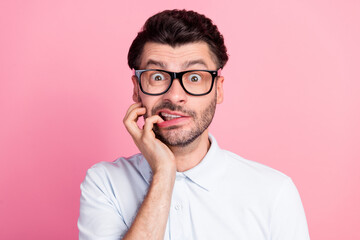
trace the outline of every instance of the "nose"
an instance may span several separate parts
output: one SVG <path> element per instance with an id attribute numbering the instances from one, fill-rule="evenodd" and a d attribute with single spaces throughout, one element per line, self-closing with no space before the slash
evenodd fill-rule
<path id="1" fill-rule="evenodd" d="M 170 88 L 163 96 L 165 101 L 166 100 L 169 101 L 173 103 L 182 104 L 186 103 L 187 99 L 187 94 L 182 87 L 179 79 L 174 79 Z"/>

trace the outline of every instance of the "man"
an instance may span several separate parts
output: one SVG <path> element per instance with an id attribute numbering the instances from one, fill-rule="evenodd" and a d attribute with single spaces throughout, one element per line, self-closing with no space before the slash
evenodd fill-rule
<path id="1" fill-rule="evenodd" d="M 220 72 L 228 60 L 223 38 L 211 20 L 195 12 L 172 10 L 159 13 L 149 18 L 130 47 L 128 61 L 130 68 L 134 69 L 133 82 L 133 99 L 136 103 L 130 106 L 124 118 L 124 124 L 141 153 L 128 158 L 120 158 L 112 163 L 99 163 L 88 170 L 87 175 L 81 186 L 82 193 L 79 222 L 80 239 L 244 239 L 248 240 L 259 239 L 280 240 L 309 239 L 306 220 L 298 193 L 290 178 L 272 169 L 257 163 L 246 160 L 234 154 L 219 148 L 214 137 L 209 134 L 208 129 L 215 112 L 216 105 L 223 101 L 223 86 L 224 78 Z M 143 128 L 138 128 L 137 121 L 142 115 L 146 119 Z"/>

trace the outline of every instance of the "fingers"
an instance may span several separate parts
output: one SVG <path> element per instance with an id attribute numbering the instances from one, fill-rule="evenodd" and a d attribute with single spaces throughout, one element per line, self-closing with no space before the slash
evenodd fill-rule
<path id="1" fill-rule="evenodd" d="M 151 145 L 155 143 L 155 134 L 153 131 L 154 124 L 163 122 L 164 120 L 158 115 L 154 115 L 145 119 L 145 123 L 142 129 L 138 126 L 137 122 L 138 118 L 146 113 L 146 108 L 141 107 L 141 103 L 135 103 L 130 106 L 123 120 L 125 126 L 128 131 L 132 137 L 135 143 L 141 151 L 142 147 L 143 149 L 143 144 L 147 145 Z"/>
<path id="2" fill-rule="evenodd" d="M 137 108 L 141 107 L 141 103 L 139 102 L 132 104 L 128 109 L 126 114 L 124 118 L 124 123 L 125 121 L 128 117 L 131 112 L 136 108 Z"/>
<path id="3" fill-rule="evenodd" d="M 125 126 L 130 134 L 133 138 L 138 138 L 141 136 L 141 132 L 142 130 L 138 127 L 137 122 L 138 118 L 146 113 L 146 109 L 143 107 L 141 107 L 141 103 L 135 103 L 130 106 L 123 120 Z"/>
<path id="4" fill-rule="evenodd" d="M 150 140 L 154 138 L 155 138 L 155 134 L 153 130 L 153 127 L 155 123 L 159 123 L 164 121 L 161 117 L 157 115 L 153 115 L 153 116 L 146 118 L 145 123 L 143 127 L 143 137 L 144 141 L 146 139 Z"/>
<path id="5" fill-rule="evenodd" d="M 163 122 L 164 120 L 158 115 L 153 115 L 153 116 L 146 118 L 145 123 L 143 128 L 145 133 L 147 133 L 151 131 L 152 131 L 153 127 L 154 124 Z"/>
<path id="6" fill-rule="evenodd" d="M 123 120 L 125 126 L 128 131 L 132 137 L 136 145 L 140 151 L 144 156 L 148 162 L 153 172 L 154 173 L 160 171 L 166 171 L 171 170 L 174 174 L 176 169 L 175 162 L 175 158 L 172 152 L 164 143 L 157 139 L 153 130 L 154 124 L 160 123 L 165 121 L 158 115 L 154 115 L 146 118 L 144 125 L 142 129 L 138 126 L 137 122 L 138 118 L 146 113 L 146 108 L 142 107 L 141 103 L 135 103 L 130 106 Z"/>

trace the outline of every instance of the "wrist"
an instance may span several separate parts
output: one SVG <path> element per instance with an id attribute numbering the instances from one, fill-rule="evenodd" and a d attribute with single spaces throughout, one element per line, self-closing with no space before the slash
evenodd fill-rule
<path id="1" fill-rule="evenodd" d="M 166 182 L 170 183 L 175 181 L 176 175 L 176 167 L 172 167 L 174 168 L 158 168 L 153 170 L 153 177 L 152 175 L 153 182 Z"/>

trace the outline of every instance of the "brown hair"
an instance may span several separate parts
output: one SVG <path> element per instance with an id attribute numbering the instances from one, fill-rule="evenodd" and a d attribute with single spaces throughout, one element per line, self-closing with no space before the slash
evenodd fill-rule
<path id="1" fill-rule="evenodd" d="M 165 10 L 149 18 L 145 23 L 142 29 L 132 43 L 128 53 L 128 64 L 131 69 L 139 69 L 140 60 L 144 45 L 148 42 L 167 44 L 173 47 L 188 43 L 204 41 L 208 44 L 210 50 L 214 56 L 218 68 L 223 68 L 228 60 L 227 50 L 224 41 L 223 37 L 218 30 L 217 26 L 212 23 L 212 20 L 203 15 L 193 11 L 179 10 Z"/>

